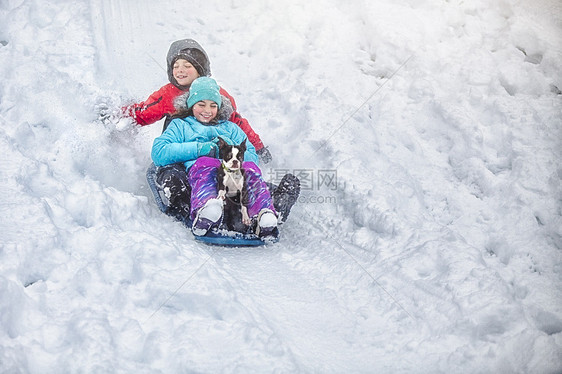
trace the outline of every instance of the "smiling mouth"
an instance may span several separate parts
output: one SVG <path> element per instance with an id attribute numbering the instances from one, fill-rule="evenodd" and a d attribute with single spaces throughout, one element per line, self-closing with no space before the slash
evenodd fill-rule
<path id="1" fill-rule="evenodd" d="M 209 121 L 210 120 L 212 116 L 210 115 L 201 115 L 203 114 L 199 115 L 200 119 Z"/>

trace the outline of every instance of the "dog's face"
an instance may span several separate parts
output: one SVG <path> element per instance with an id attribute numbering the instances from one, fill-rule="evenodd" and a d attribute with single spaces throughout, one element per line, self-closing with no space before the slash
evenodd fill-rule
<path id="1" fill-rule="evenodd" d="M 246 150 L 246 141 L 244 140 L 240 145 L 236 146 L 230 145 L 223 140 L 223 139 L 219 137 L 219 157 L 222 161 L 226 168 L 233 170 L 237 170 L 241 168 L 244 160 L 244 154 Z"/>

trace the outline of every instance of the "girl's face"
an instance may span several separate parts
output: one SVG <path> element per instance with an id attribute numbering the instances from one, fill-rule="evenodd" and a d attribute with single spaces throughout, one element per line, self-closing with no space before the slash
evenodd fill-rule
<path id="1" fill-rule="evenodd" d="M 217 115 L 218 111 L 218 105 L 214 101 L 208 100 L 203 100 L 196 103 L 192 108 L 194 117 L 201 123 L 208 123 L 214 119 Z"/>
<path id="2" fill-rule="evenodd" d="M 193 81 L 199 77 L 199 74 L 196 69 L 191 63 L 184 59 L 178 59 L 173 66 L 173 75 L 179 85 L 185 86 L 189 86 Z"/>

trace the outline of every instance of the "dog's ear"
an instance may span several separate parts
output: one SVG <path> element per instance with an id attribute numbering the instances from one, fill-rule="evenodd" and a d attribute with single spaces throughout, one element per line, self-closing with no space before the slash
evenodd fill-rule
<path id="1" fill-rule="evenodd" d="M 223 148 L 225 146 L 229 144 L 220 137 L 218 137 L 219 142 L 218 144 L 219 148 Z"/>
<path id="2" fill-rule="evenodd" d="M 246 139 L 244 139 L 244 140 L 240 145 L 239 147 L 242 152 L 245 152 L 246 150 Z"/>

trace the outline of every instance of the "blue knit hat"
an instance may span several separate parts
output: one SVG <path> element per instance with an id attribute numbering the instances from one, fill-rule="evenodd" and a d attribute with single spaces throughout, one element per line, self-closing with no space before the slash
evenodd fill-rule
<path id="1" fill-rule="evenodd" d="M 219 93 L 220 88 L 214 79 L 207 77 L 200 77 L 195 80 L 192 83 L 189 90 L 189 95 L 187 101 L 187 105 L 188 109 L 190 108 L 198 102 L 204 100 L 210 100 L 215 102 L 220 109 L 222 102 L 220 91 Z"/>

